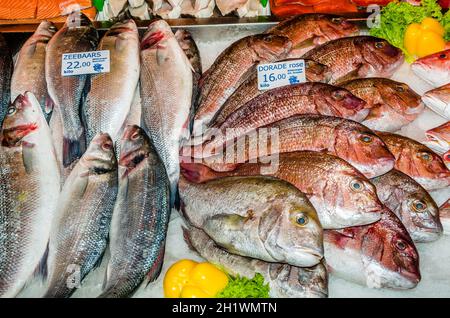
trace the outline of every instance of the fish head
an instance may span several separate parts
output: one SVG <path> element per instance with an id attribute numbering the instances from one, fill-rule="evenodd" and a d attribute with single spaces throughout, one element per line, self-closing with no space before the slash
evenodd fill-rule
<path id="1" fill-rule="evenodd" d="M 329 67 L 323 64 L 322 64 L 310 59 L 305 59 L 306 71 L 306 76 L 309 82 L 322 82 L 326 83 L 330 81 L 332 77 L 332 73 Z"/>
<path id="2" fill-rule="evenodd" d="M 423 191 L 418 191 L 410 194 L 402 201 L 398 212 L 401 216 L 402 223 L 406 226 L 411 237 L 416 242 L 429 242 L 437 240 L 441 236 L 443 229 L 439 217 L 439 209 L 436 203 L 424 189 Z"/>
<path id="3" fill-rule="evenodd" d="M 57 30 L 56 26 L 51 22 L 49 21 L 42 21 L 36 30 L 35 35 L 37 36 L 39 40 L 47 42 L 51 39 L 56 32 Z"/>
<path id="4" fill-rule="evenodd" d="M 288 37 L 278 35 L 270 34 L 262 34 L 254 37 L 253 41 L 251 41 L 251 47 L 260 60 L 261 61 L 272 61 L 279 60 L 285 58 L 288 54 L 292 47 L 292 43 Z"/>
<path id="5" fill-rule="evenodd" d="M 127 168 L 128 173 L 129 172 L 134 169 L 142 163 L 145 159 L 149 157 L 151 149 L 150 142 L 144 130 L 139 127 L 135 125 L 130 125 L 126 127 L 126 128 L 122 137 L 121 144 L 121 149 L 119 161 L 119 165 Z"/>
<path id="6" fill-rule="evenodd" d="M 433 143 L 438 147 L 446 150 L 450 150 L 450 121 L 448 121 L 448 122 L 440 126 L 433 129 L 427 131 L 426 134 L 428 140 Z"/>
<path id="7" fill-rule="evenodd" d="M 366 107 L 366 102 L 352 94 L 351 92 L 346 89 L 324 84 L 323 86 L 316 86 L 321 92 L 320 94 L 316 94 L 315 101 L 316 105 L 318 105 L 322 108 L 327 109 L 332 109 L 330 115 L 332 115 L 355 120 L 364 118 L 368 115 L 369 111 Z"/>
<path id="8" fill-rule="evenodd" d="M 294 200 L 291 202 L 282 201 L 271 205 L 262 216 L 258 227 L 259 235 L 268 253 L 276 259 L 281 259 L 290 264 L 305 267 L 316 265 L 323 258 L 323 231 L 316 212 L 314 208 L 306 197 L 299 200 Z"/>
<path id="9" fill-rule="evenodd" d="M 404 166 L 407 169 L 406 174 L 411 175 L 423 186 L 427 189 L 444 188 L 450 186 L 450 172 L 441 157 L 426 146 L 421 145 L 414 148 L 410 158 L 409 166 Z"/>
<path id="10" fill-rule="evenodd" d="M 18 145 L 21 141 L 25 141 L 26 137 L 37 131 L 42 125 L 46 124 L 40 105 L 33 93 L 27 92 L 26 93 L 19 95 L 9 107 L 3 120 L 1 137 L 3 146 L 10 146 L 10 147 Z"/>
<path id="11" fill-rule="evenodd" d="M 327 39 L 328 41 L 344 37 L 355 35 L 359 33 L 359 28 L 354 24 L 346 18 L 337 16 L 333 17 L 332 16 L 325 19 L 318 19 L 317 23 L 322 33 Z"/>
<path id="12" fill-rule="evenodd" d="M 406 229 L 394 213 L 387 209 L 382 213 L 382 217 L 380 221 L 368 226 L 362 236 L 361 247 L 362 262 L 366 273 L 367 285 L 372 288 L 381 288 L 408 289 L 413 288 L 417 285 L 421 278 L 419 267 L 419 256 L 416 248 Z"/>
<path id="13" fill-rule="evenodd" d="M 86 152 L 80 160 L 82 161 L 84 166 L 88 169 L 90 173 L 99 175 L 113 171 L 117 169 L 117 161 L 116 156 L 114 150 L 114 144 L 109 134 L 105 133 L 98 133 L 91 142 Z"/>
<path id="14" fill-rule="evenodd" d="M 385 81 L 381 81 L 375 85 L 383 101 L 398 113 L 405 116 L 411 115 L 416 116 L 422 112 L 424 107 L 421 98 L 422 97 L 412 90 L 407 84 L 396 82 L 389 81 L 387 85 L 383 83 Z"/>
<path id="15" fill-rule="evenodd" d="M 403 54 L 401 50 L 391 45 L 385 40 L 372 37 L 361 37 L 357 39 L 355 44 L 360 47 L 363 58 L 366 62 L 372 68 L 366 76 L 373 76 L 372 71 L 381 77 L 390 77 L 399 66 L 403 64 L 404 58 Z"/>
<path id="16" fill-rule="evenodd" d="M 450 66 L 450 49 L 417 59 L 411 66 L 412 71 L 419 76 L 424 79 L 428 79 L 429 82 L 437 86 L 448 83 L 449 74 Z"/>
<path id="17" fill-rule="evenodd" d="M 386 173 L 394 168 L 395 162 L 395 158 L 381 138 L 377 136 L 374 132 L 359 123 L 353 122 L 345 122 L 337 127 L 338 131 L 337 137 L 335 141 L 336 154 L 351 164 L 369 179 Z"/>

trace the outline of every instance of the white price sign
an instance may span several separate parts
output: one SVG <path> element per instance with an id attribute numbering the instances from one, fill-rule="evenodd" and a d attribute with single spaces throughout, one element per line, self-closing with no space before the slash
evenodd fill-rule
<path id="1" fill-rule="evenodd" d="M 292 60 L 281 62 L 265 64 L 261 64 L 257 66 L 258 78 L 258 90 L 267 90 L 275 88 L 284 86 L 297 84 L 306 82 L 305 67 L 305 61 L 301 59 L 297 60 Z"/>
<path id="2" fill-rule="evenodd" d="M 110 50 L 104 50 L 102 51 L 83 52 L 62 54 L 62 67 L 61 71 L 62 76 L 67 76 L 80 75 L 91 74 L 106 73 L 110 72 Z"/>

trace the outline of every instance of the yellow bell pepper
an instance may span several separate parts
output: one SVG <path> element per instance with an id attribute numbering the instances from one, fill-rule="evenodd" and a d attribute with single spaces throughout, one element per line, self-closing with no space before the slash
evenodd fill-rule
<path id="1" fill-rule="evenodd" d="M 165 276 L 163 284 L 165 297 L 170 298 L 210 298 L 214 297 L 227 286 L 229 280 L 226 274 L 215 266 L 209 263 L 200 263 L 190 260 L 181 260 L 171 266 Z"/>
<path id="2" fill-rule="evenodd" d="M 420 57 L 423 57 L 444 50 L 446 43 L 443 37 L 445 32 L 443 26 L 436 20 L 432 18 L 425 18 L 420 24 L 414 23 L 408 26 L 405 33 L 404 42 L 405 47 L 409 54 Z"/>

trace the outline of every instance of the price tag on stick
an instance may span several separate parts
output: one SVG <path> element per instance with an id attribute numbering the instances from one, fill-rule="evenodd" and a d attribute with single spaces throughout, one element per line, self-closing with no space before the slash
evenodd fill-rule
<path id="1" fill-rule="evenodd" d="M 258 78 L 258 90 L 267 90 L 279 87 L 296 84 L 302 83 L 306 82 L 305 67 L 305 61 L 301 59 L 297 60 L 292 60 L 281 62 L 265 64 L 261 64 L 257 66 Z"/>
<path id="2" fill-rule="evenodd" d="M 110 50 L 104 50 L 102 51 L 83 52 L 62 54 L 62 65 L 61 72 L 62 76 L 69 76 L 78 75 L 93 74 L 106 73 L 110 72 Z"/>

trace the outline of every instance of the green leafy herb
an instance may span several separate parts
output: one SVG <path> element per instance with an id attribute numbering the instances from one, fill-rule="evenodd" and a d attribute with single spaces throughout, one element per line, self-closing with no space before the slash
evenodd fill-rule
<path id="1" fill-rule="evenodd" d="M 264 8 L 267 6 L 268 2 L 268 0 L 260 0 L 260 2 Z"/>
<path id="2" fill-rule="evenodd" d="M 93 0 L 93 4 L 99 12 L 103 11 L 104 4 L 104 0 Z"/>
<path id="3" fill-rule="evenodd" d="M 406 2 L 392 2 L 382 9 L 379 26 L 370 29 L 370 35 L 385 39 L 393 45 L 401 49 L 408 55 L 404 46 L 403 42 L 406 29 L 411 23 L 421 23 L 424 18 L 429 17 L 433 17 L 440 21 L 443 19 L 442 9 L 439 5 L 436 0 L 422 0 L 421 6 L 415 6 Z M 448 16 L 446 19 L 450 19 Z"/>
<path id="4" fill-rule="evenodd" d="M 441 21 L 442 25 L 443 25 L 446 32 L 444 38 L 446 41 L 450 41 L 450 10 L 448 10 L 444 16 Z"/>
<path id="5" fill-rule="evenodd" d="M 257 273 L 252 280 L 244 277 L 230 277 L 230 281 L 223 291 L 220 292 L 217 296 L 217 298 L 269 298 L 269 285 L 264 283 L 264 279 L 261 274 Z"/>

